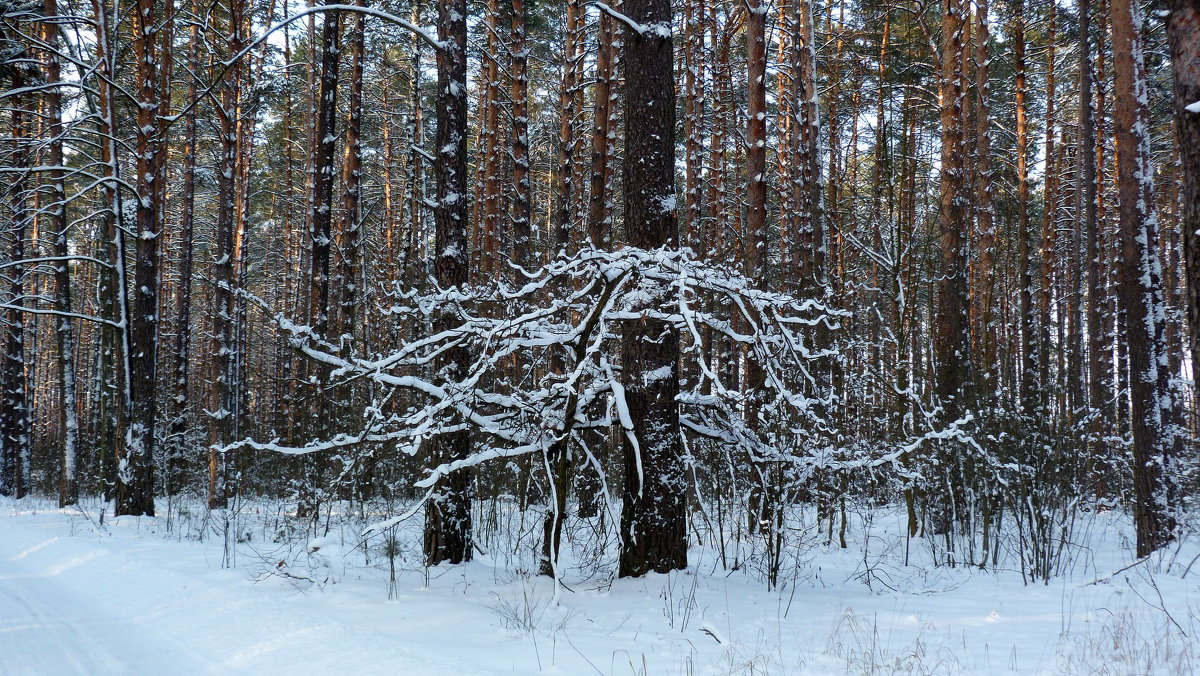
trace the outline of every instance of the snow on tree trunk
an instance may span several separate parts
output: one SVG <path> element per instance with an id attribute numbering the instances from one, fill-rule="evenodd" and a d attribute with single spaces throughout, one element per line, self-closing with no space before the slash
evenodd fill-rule
<path id="1" fill-rule="evenodd" d="M 679 387 L 679 337 L 676 328 L 658 321 L 636 320 L 625 323 L 621 356 L 622 378 L 631 426 L 624 438 L 624 480 L 619 576 L 627 577 L 684 568 L 687 563 L 686 530 L 686 491 L 676 395 Z M 624 191 L 626 236 L 630 245 L 647 249 L 677 246 L 675 171 L 675 99 L 670 0 L 626 0 L 623 13 L 637 26 L 625 25 L 623 67 L 628 95 L 625 120 Z M 668 287 L 651 284 L 648 293 L 666 295 Z"/>
<path id="2" fill-rule="evenodd" d="M 1159 257 L 1158 226 L 1153 197 L 1153 181 L 1150 152 L 1148 99 L 1141 33 L 1141 9 L 1138 0 L 1116 0 L 1112 3 L 1113 49 L 1115 64 L 1115 124 L 1117 135 L 1118 184 L 1121 258 L 1119 265 L 1119 298 L 1125 314 L 1130 377 L 1133 477 L 1135 493 L 1134 511 L 1138 556 L 1145 556 L 1171 541 L 1174 522 L 1168 511 L 1168 494 L 1174 439 L 1171 423 L 1173 402 L 1168 387 L 1162 265 Z"/>
<path id="3" fill-rule="evenodd" d="M 157 117 L 161 95 L 156 44 L 158 26 L 153 0 L 138 0 L 132 20 L 134 40 L 133 45 L 139 85 L 136 89 L 138 102 L 136 140 L 136 196 L 134 232 L 136 240 L 135 250 L 133 294 L 127 325 L 130 364 L 128 425 L 123 440 L 118 441 L 118 467 L 115 509 L 117 515 L 154 515 L 154 450 L 157 413 L 156 386 L 157 381 L 158 301 L 161 226 L 154 179 L 159 176 L 166 148 L 162 138 L 163 127 Z"/>
<path id="4" fill-rule="evenodd" d="M 442 44 L 437 54 L 437 115 L 435 176 L 436 180 L 435 234 L 436 282 L 443 289 L 464 288 L 467 282 L 468 266 L 467 222 L 469 211 L 467 184 L 467 0 L 444 0 L 438 4 L 438 38 Z M 428 565 L 469 561 L 472 557 L 472 471 L 465 467 L 439 479 L 425 511 L 424 554 Z M 465 429 L 436 437 L 430 441 L 430 453 L 437 463 L 453 462 L 467 457 L 470 451 L 469 433 Z M 440 355 L 434 365 L 436 381 L 452 387 L 462 380 L 470 356 L 465 347 L 453 347 Z M 447 330 L 456 323 L 454 308 L 443 307 L 434 320 L 434 331 Z"/>
<path id="5" fill-rule="evenodd" d="M 1172 0 L 1167 21 L 1167 36 L 1174 75 L 1175 116 L 1180 156 L 1180 229 L 1183 235 L 1185 261 L 1187 274 L 1188 324 L 1191 340 L 1192 378 L 1200 403 L 1200 0 Z"/>

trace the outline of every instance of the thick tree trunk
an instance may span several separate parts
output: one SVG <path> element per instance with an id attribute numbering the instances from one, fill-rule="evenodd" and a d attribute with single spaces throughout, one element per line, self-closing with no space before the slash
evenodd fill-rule
<path id="1" fill-rule="evenodd" d="M 1200 0 L 1172 0 L 1167 21 L 1167 34 L 1174 76 L 1175 116 L 1180 154 L 1180 228 L 1182 232 L 1187 277 L 1186 281 L 1192 376 L 1196 394 L 1196 401 L 1200 403 Z"/>
<path id="2" fill-rule="evenodd" d="M 761 284 L 765 281 L 767 253 L 766 204 L 766 145 L 767 141 L 766 108 L 766 23 L 768 4 L 763 0 L 748 3 L 746 26 L 747 50 L 747 114 L 746 189 L 747 215 L 743 259 L 745 276 Z M 774 533 L 773 511 L 776 506 L 776 493 L 770 479 L 773 475 L 770 464 L 751 457 L 751 486 L 748 527 L 751 532 Z M 749 429 L 760 431 L 759 416 L 765 374 L 747 349 L 742 355 L 743 363 L 742 394 L 746 402 L 744 413 Z"/>
<path id="3" fill-rule="evenodd" d="M 331 339 L 326 334 L 330 328 L 330 287 L 333 199 L 333 193 L 336 176 L 335 167 L 337 100 L 341 43 L 340 12 L 330 11 L 324 13 L 320 74 L 317 98 L 313 164 L 315 175 L 313 188 L 312 231 L 312 267 L 311 314 L 315 331 L 324 338 Z"/>
<path id="4" fill-rule="evenodd" d="M 935 335 L 935 348 L 938 370 L 936 392 L 949 420 L 955 420 L 962 412 L 963 387 L 967 382 L 967 357 L 965 353 L 969 340 L 966 320 L 967 296 L 964 242 L 967 229 L 965 203 L 962 105 L 965 82 L 961 67 L 962 41 L 964 22 L 963 6 L 956 0 L 946 0 L 944 5 L 941 85 L 940 90 L 940 126 L 942 135 L 939 224 L 939 245 L 941 265 L 938 271 L 938 308 Z"/>
<path id="5" fill-rule="evenodd" d="M 444 44 L 437 52 L 438 85 L 435 177 L 436 181 L 435 233 L 436 281 L 443 290 L 461 287 L 467 284 L 468 264 L 467 224 L 469 209 L 467 194 L 467 0 L 444 0 L 438 4 L 438 38 Z M 425 512 L 424 553 L 427 565 L 468 562 L 473 554 L 471 505 L 473 494 L 472 471 L 462 469 L 438 480 Z M 469 433 L 464 430 L 438 436 L 431 441 L 431 458 L 438 464 L 460 460 L 468 456 L 470 449 Z M 469 356 L 463 347 L 443 351 L 435 363 L 435 371 L 446 383 L 457 383 L 465 376 Z M 447 307 L 434 319 L 435 331 L 446 330 L 456 324 L 456 315 Z"/>
<path id="6" fill-rule="evenodd" d="M 1126 319 L 1125 339 L 1128 349 L 1133 447 L 1134 511 L 1138 556 L 1145 556 L 1165 545 L 1173 536 L 1174 521 L 1169 513 L 1168 491 L 1174 442 L 1172 430 L 1172 397 L 1168 388 L 1169 374 L 1166 368 L 1163 286 L 1158 240 L 1158 225 L 1154 207 L 1152 169 L 1150 163 L 1149 115 L 1141 33 L 1141 10 L 1138 0 L 1114 0 L 1112 7 L 1113 45 L 1115 76 L 1115 123 L 1117 134 L 1118 185 L 1121 253 L 1119 268 L 1119 296 Z"/>
<path id="7" fill-rule="evenodd" d="M 996 284 L 994 279 L 996 234 L 993 208 L 994 193 L 991 164 L 990 67 L 989 43 L 990 37 L 987 0 L 979 0 L 976 11 L 977 27 L 975 36 L 976 138 L 976 203 L 979 250 L 976 274 L 979 288 L 975 290 L 978 300 L 979 354 L 975 356 L 979 365 L 978 377 L 981 381 L 976 388 L 982 393 L 991 394 L 1000 386 L 997 365 L 997 344 L 999 336 L 993 308 Z"/>
<path id="8" fill-rule="evenodd" d="M 128 425 L 123 442 L 118 447 L 118 468 L 115 509 L 115 515 L 154 515 L 154 476 L 153 467 L 156 418 L 158 299 L 161 227 L 155 180 L 159 177 L 164 155 L 163 130 L 157 117 L 160 99 L 159 78 L 156 42 L 158 27 L 153 0 L 138 0 L 133 20 L 134 44 L 139 85 L 136 90 L 138 101 L 136 140 L 136 255 L 134 266 L 133 301 L 127 325 L 130 364 Z"/>
<path id="9" fill-rule="evenodd" d="M 940 264 L 937 270 L 937 306 L 933 330 L 935 359 L 937 371 L 934 390 L 946 424 L 956 420 L 965 413 L 969 363 L 968 291 L 965 243 L 969 229 L 965 183 L 964 105 L 966 84 L 963 68 L 964 34 L 967 24 L 964 4 L 958 0 L 944 0 L 943 9 L 940 96 L 941 161 L 940 176 L 939 242 Z M 955 494 L 930 494 L 930 519 L 935 533 L 949 533 L 954 507 L 962 496 Z M 942 444 L 939 448 L 942 468 L 954 467 L 955 458 L 950 448 Z"/>
<path id="10" fill-rule="evenodd" d="M 72 321 L 68 316 L 72 311 L 71 280 L 67 234 L 65 173 L 59 168 L 64 165 L 61 94 L 57 88 L 51 88 L 46 92 L 47 133 L 50 137 L 47 160 L 52 169 L 48 173 L 48 177 L 52 203 L 48 213 L 49 227 L 53 244 L 55 291 L 54 309 L 63 314 L 55 318 L 55 331 L 59 360 L 60 424 L 63 432 L 59 462 L 59 507 L 77 503 L 79 489 L 77 476 L 78 428 L 76 401 L 75 333 Z M 49 50 L 45 70 L 46 82 L 53 84 L 60 81 L 58 26 L 46 21 L 42 26 L 43 39 Z M 58 17 L 57 0 L 45 0 L 43 6 L 45 17 Z"/>
<path id="11" fill-rule="evenodd" d="M 355 337 L 358 308 L 361 299 L 359 287 L 362 255 L 362 128 L 364 69 L 364 14 L 355 11 L 350 36 L 351 48 L 350 81 L 342 176 L 342 222 L 338 232 L 338 242 L 341 253 L 339 260 L 337 286 L 339 305 L 337 331 L 350 343 Z M 357 6 L 365 6 L 365 0 L 354 0 Z"/>
<path id="12" fill-rule="evenodd" d="M 185 100 L 189 107 L 184 120 L 184 140 L 181 202 L 179 246 L 178 286 L 176 300 L 176 315 L 173 371 L 174 375 L 167 478 L 169 494 L 180 490 L 180 473 L 188 448 L 190 429 L 189 382 L 189 365 L 192 325 L 191 319 L 192 303 L 193 248 L 195 212 L 196 157 L 197 135 L 197 85 L 194 79 L 190 79 Z M 192 23 L 188 51 L 188 68 L 199 69 L 199 25 Z M 192 1 L 193 12 L 197 7 L 197 0 Z"/>
<path id="13" fill-rule="evenodd" d="M 21 263 L 26 258 L 25 249 L 26 229 L 32 213 L 28 204 L 29 183 L 27 173 L 32 161 L 30 146 L 28 96 L 17 95 L 10 98 L 11 132 L 6 144 L 10 147 L 9 158 L 14 169 L 22 170 L 9 181 L 6 189 L 10 223 L 3 231 L 8 241 L 6 267 L 2 272 L 7 282 L 3 300 L 8 306 L 3 318 L 3 354 L 0 358 L 0 493 L 18 499 L 24 497 L 28 489 L 25 479 L 28 471 L 31 437 L 25 366 L 25 277 L 27 266 Z M 28 84 L 19 69 L 12 69 L 11 87 L 16 91 Z"/>
<path id="14" fill-rule="evenodd" d="M 240 63 L 229 70 L 223 83 L 217 114 L 220 122 L 217 217 L 215 233 L 215 256 L 209 273 L 214 283 L 212 319 L 213 330 L 211 352 L 215 356 L 206 412 L 209 418 L 208 506 L 211 510 L 225 507 L 228 501 L 226 456 L 219 449 L 231 442 L 235 414 L 234 385 L 236 379 L 235 346 L 234 273 L 236 257 L 235 236 L 239 169 L 237 139 L 240 110 L 240 86 L 241 68 Z M 229 0 L 226 54 L 233 55 L 241 49 L 240 31 L 242 8 L 241 0 Z"/>
<path id="15" fill-rule="evenodd" d="M 679 337 L 675 328 L 644 320 L 628 322 L 621 342 L 626 401 L 633 429 L 626 432 L 624 444 L 624 507 L 621 517 L 620 577 L 639 576 L 651 571 L 665 572 L 686 567 L 686 485 L 678 421 Z M 626 233 L 630 245 L 646 249 L 678 246 L 674 179 L 675 157 L 675 102 L 670 0 L 626 0 L 624 13 L 641 28 L 625 27 L 623 67 L 629 99 L 625 117 L 624 197 Z"/>
<path id="16" fill-rule="evenodd" d="M 512 0 L 512 9 L 510 58 L 512 113 L 512 141 L 513 183 L 510 221 L 512 226 L 511 256 L 516 264 L 524 267 L 529 263 L 531 256 L 531 212 L 529 166 L 529 152 L 528 63 L 529 49 L 526 36 L 527 13 L 525 0 Z"/>
<path id="17" fill-rule="evenodd" d="M 1032 269 L 1034 265 L 1029 213 L 1028 147 L 1029 137 L 1027 102 L 1027 72 L 1025 30 L 1025 18 L 1023 0 L 1018 0 L 1014 6 L 1013 29 L 1015 64 L 1015 93 L 1018 254 L 1017 262 L 1019 269 L 1018 312 L 1020 319 L 1020 407 L 1023 413 L 1030 414 L 1037 399 L 1036 358 L 1038 339 L 1033 308 L 1034 293 Z"/>

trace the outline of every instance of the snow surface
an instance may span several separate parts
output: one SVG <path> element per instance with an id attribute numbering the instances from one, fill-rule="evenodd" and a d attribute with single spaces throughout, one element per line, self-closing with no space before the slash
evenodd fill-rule
<path id="1" fill-rule="evenodd" d="M 462 566 L 423 570 L 419 565 L 418 523 L 403 525 L 394 599 L 388 601 L 386 561 L 374 546 L 369 563 L 349 528 L 310 538 L 298 532 L 274 543 L 288 527 L 278 505 L 246 505 L 237 518 L 233 568 L 224 568 L 220 519 L 207 520 L 200 506 L 167 518 L 98 519 L 101 504 L 63 510 L 28 499 L 18 503 L 0 499 L 0 674 L 592 674 L 801 674 L 874 673 L 999 674 L 1195 674 L 1200 630 L 1200 564 L 1188 571 L 1200 551 L 1190 540 L 1132 567 L 1127 519 L 1111 514 L 1088 517 L 1075 532 L 1086 543 L 1069 574 L 1025 587 L 1019 571 L 929 567 L 922 541 L 907 542 L 910 564 L 905 566 L 901 514 L 854 519 L 845 551 L 811 536 L 781 591 L 771 592 L 745 568 L 730 574 L 716 566 L 716 552 L 693 547 L 688 571 L 615 582 L 570 560 L 560 603 L 554 605 L 549 581 L 496 553 Z"/>

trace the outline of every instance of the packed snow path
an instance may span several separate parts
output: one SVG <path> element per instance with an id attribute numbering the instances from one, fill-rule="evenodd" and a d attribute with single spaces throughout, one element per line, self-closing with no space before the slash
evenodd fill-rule
<path id="1" fill-rule="evenodd" d="M 83 590 L 64 582 L 61 573 L 72 565 L 45 568 L 30 565 L 32 550 L 28 550 L 0 559 L 0 653 L 0 673 L 14 676 L 23 674 L 88 675 L 203 673 L 214 671 L 216 666 L 136 617 L 136 609 L 100 603 Z"/>
<path id="2" fill-rule="evenodd" d="M 440 674 L 761 675 L 828 676 L 845 673 L 914 673 L 1003 675 L 1200 673 L 1200 548 L 1192 540 L 1143 564 L 1130 565 L 1127 518 L 1111 514 L 1096 516 L 1081 531 L 1088 558 L 1048 584 L 1023 585 L 1019 571 L 933 567 L 914 540 L 912 566 L 900 563 L 902 521 L 876 529 L 843 549 L 811 541 L 802 552 L 808 557 L 782 594 L 766 591 L 761 582 L 716 568 L 714 552 L 693 547 L 692 569 L 626 581 L 574 574 L 555 606 L 548 579 L 528 575 L 529 563 L 480 554 L 472 564 L 432 569 L 427 579 L 419 564 L 419 524 L 404 535 L 394 601 L 387 600 L 387 571 L 376 553 L 368 565 L 351 526 L 311 542 L 297 532 L 278 539 L 277 505 L 248 506 L 243 513 L 236 569 L 221 568 L 222 542 L 203 508 L 194 507 L 175 519 L 122 519 L 99 525 L 100 505 L 61 511 L 43 503 L 0 500 L 0 676 L 252 674 L 256 676 L 326 674 Z M 321 577 L 323 584 L 307 585 L 273 574 L 281 563 L 295 575 Z M 306 552 L 316 542 L 321 555 Z"/>
<path id="3" fill-rule="evenodd" d="M 357 618 L 337 595 L 302 595 L 289 585 L 251 585 L 246 570 L 221 570 L 219 543 L 193 543 L 159 539 L 155 520 L 123 519 L 102 529 L 78 512 L 14 510 L 9 502 L 0 516 L 0 676 L 139 675 L 247 674 L 382 673 L 428 674 L 472 671 L 449 654 L 440 660 L 434 648 L 419 658 L 411 655 L 403 638 L 376 631 L 371 616 Z M 413 627 L 406 613 L 393 606 L 387 609 L 395 628 Z"/>

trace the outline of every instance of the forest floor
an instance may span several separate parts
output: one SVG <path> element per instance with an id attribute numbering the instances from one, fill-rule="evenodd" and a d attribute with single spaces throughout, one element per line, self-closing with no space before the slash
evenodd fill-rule
<path id="1" fill-rule="evenodd" d="M 920 540 L 905 541 L 898 514 L 853 520 L 846 549 L 813 541 L 787 562 L 779 591 L 768 591 L 750 563 L 731 573 L 722 569 L 712 548 L 694 548 L 688 571 L 615 581 L 609 572 L 565 562 L 564 584 L 555 600 L 552 581 L 527 574 L 530 557 L 480 554 L 470 564 L 426 570 L 419 565 L 418 523 L 393 529 L 395 546 L 343 525 L 316 539 L 292 530 L 281 504 L 244 505 L 226 525 L 199 508 L 175 510 L 170 517 L 102 519 L 99 501 L 62 511 L 45 502 L 0 500 L 0 675 L 127 674 L 842 674 L 1188 674 L 1200 669 L 1200 549 L 1195 537 L 1135 564 L 1127 519 L 1111 512 L 1082 518 L 1072 531 L 1076 545 L 1063 573 L 1044 583 L 1025 584 L 1019 569 L 929 566 L 930 549 Z M 533 551 L 536 527 L 505 530 L 529 539 L 513 549 Z M 576 528 L 574 556 L 589 544 Z M 389 583 L 390 552 L 395 554 L 395 584 Z M 486 521 L 476 526 L 485 531 L 501 522 Z M 749 547 L 736 555 L 754 561 Z"/>

